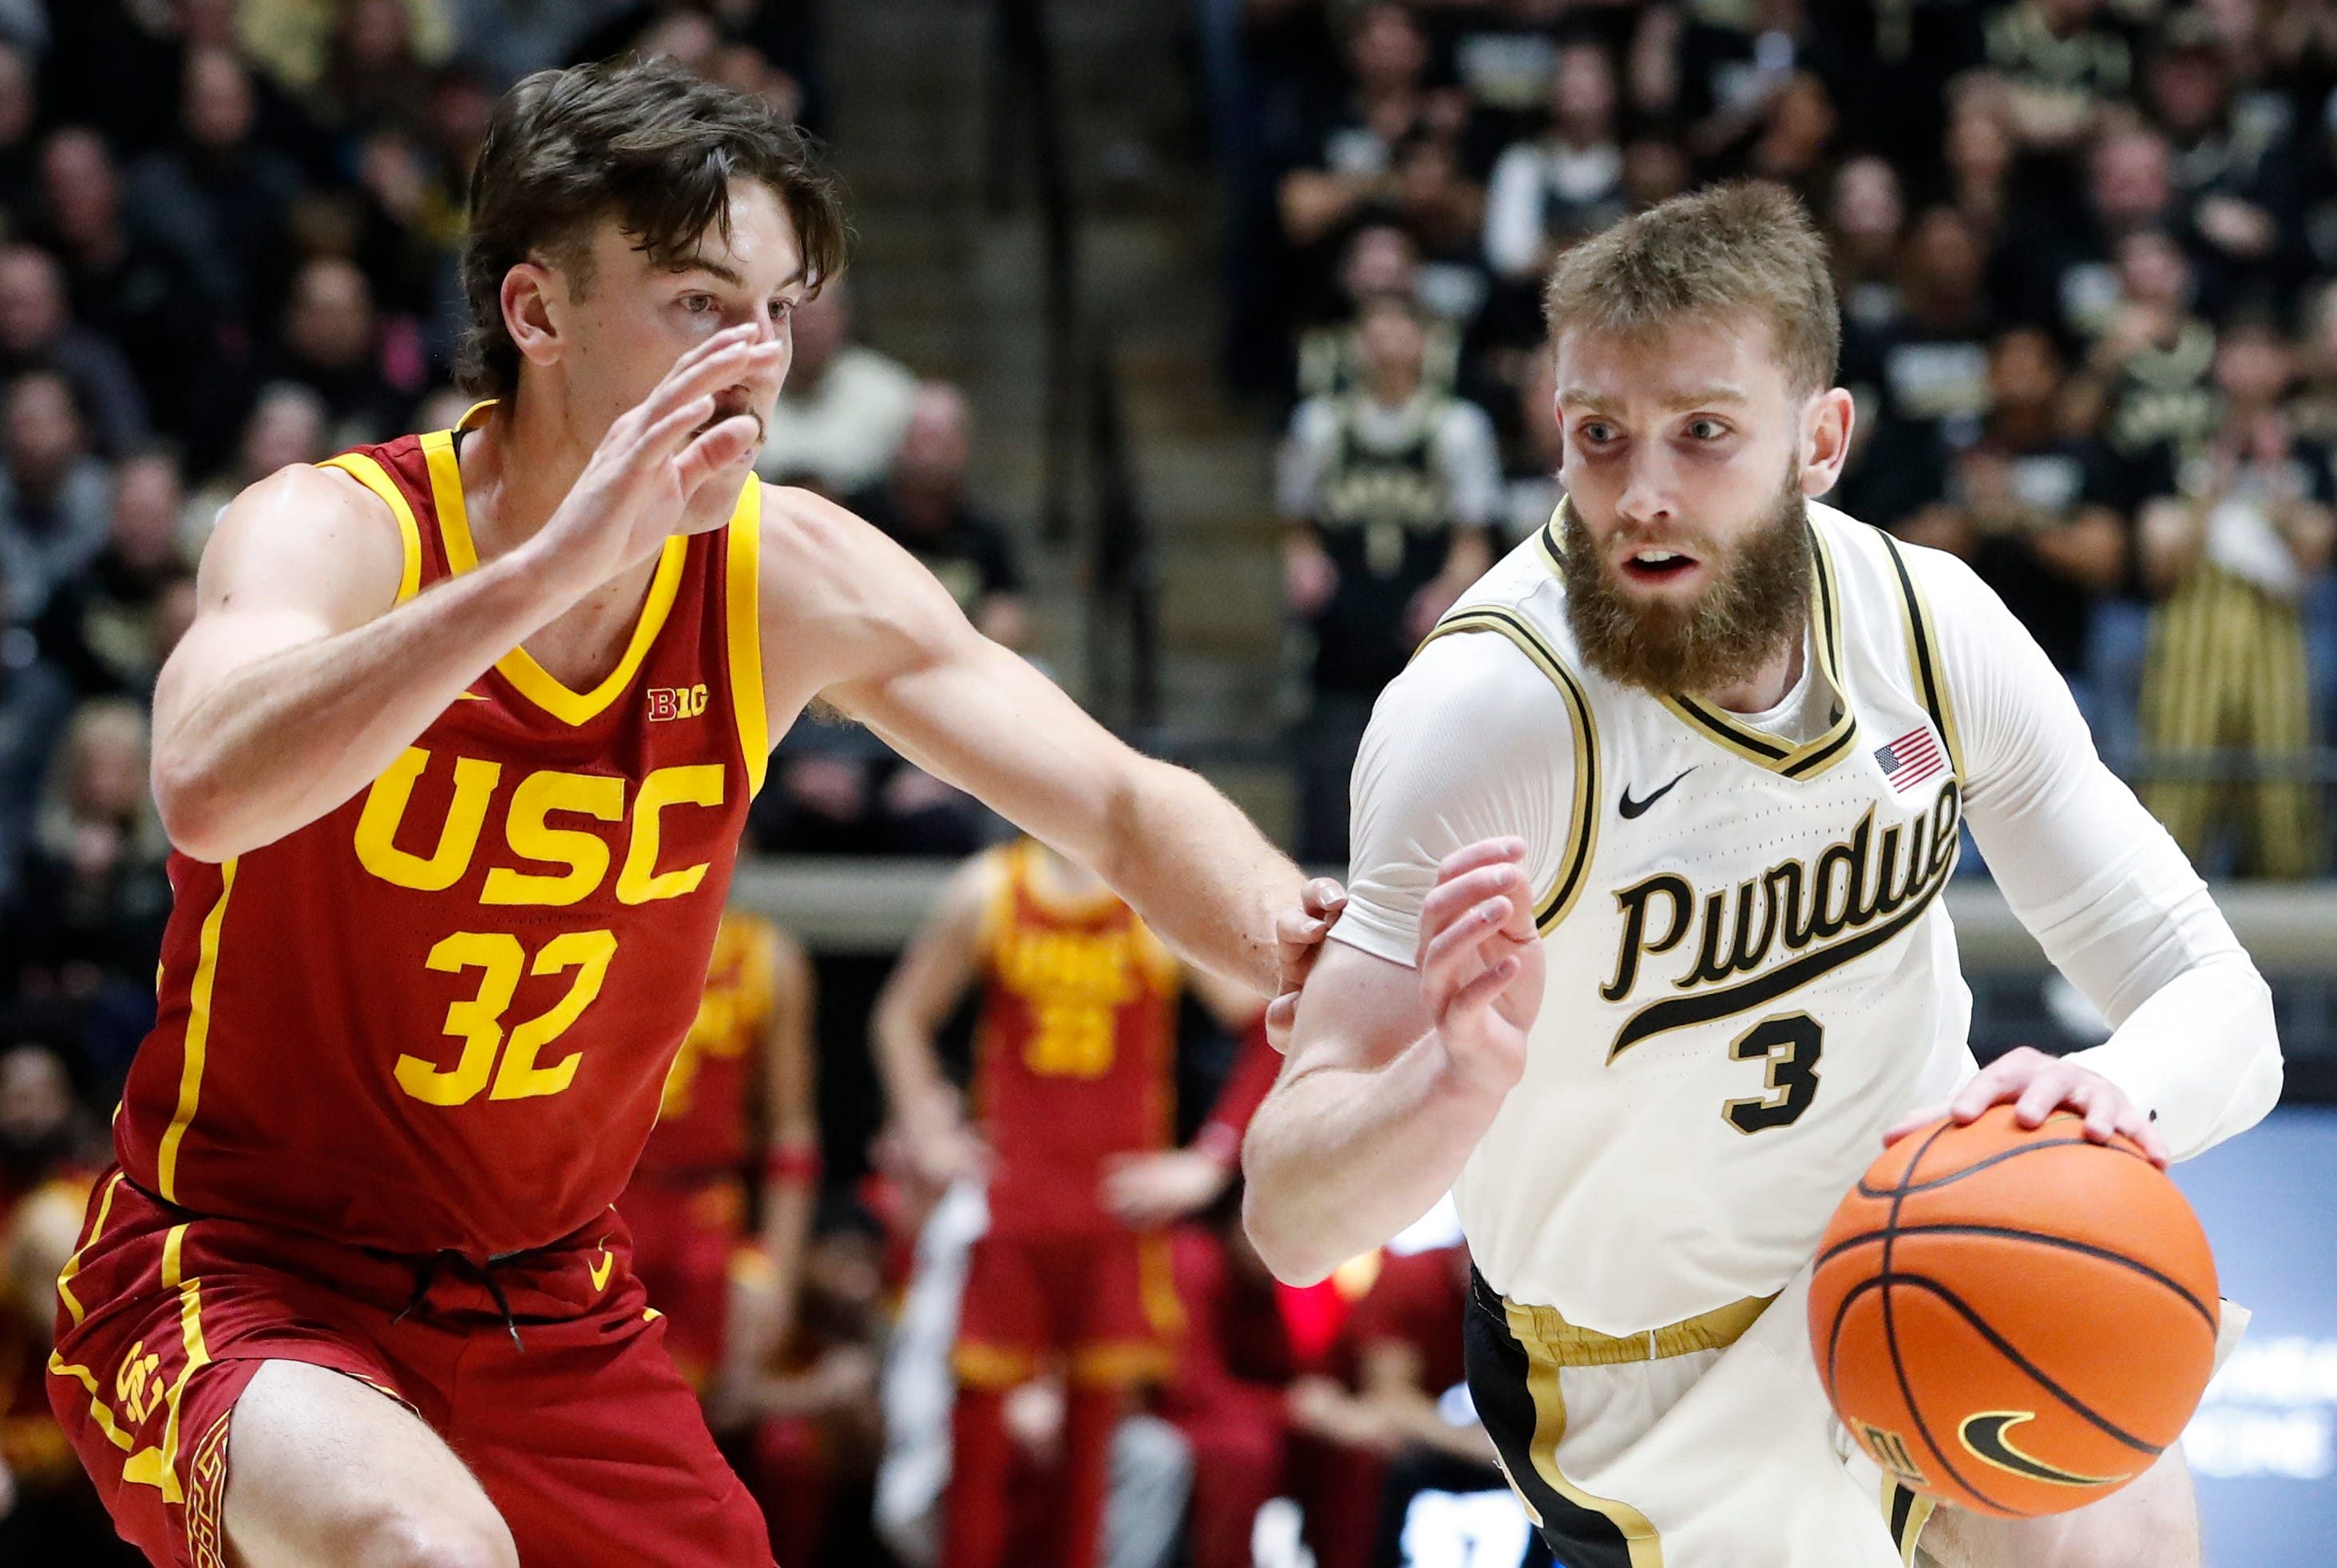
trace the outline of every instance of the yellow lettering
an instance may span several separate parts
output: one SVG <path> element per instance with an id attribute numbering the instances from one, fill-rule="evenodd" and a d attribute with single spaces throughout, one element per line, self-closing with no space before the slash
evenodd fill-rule
<path id="1" fill-rule="evenodd" d="M 660 846 L 660 813 L 670 806 L 688 804 L 708 807 L 721 805 L 724 795 L 724 769 L 719 763 L 656 769 L 644 779 L 635 799 L 632 828 L 626 858 L 616 886 L 620 902 L 633 905 L 685 896 L 698 888 L 709 867 L 708 861 L 668 873 L 655 870 Z"/>
<path id="2" fill-rule="evenodd" d="M 458 757 L 455 765 L 455 791 L 435 849 L 426 859 L 396 847 L 395 840 L 416 781 L 427 768 L 432 753 L 420 748 L 409 748 L 370 786 L 354 838 L 360 863 L 372 874 L 391 884 L 425 891 L 441 891 L 454 885 L 467 869 L 501 773 L 500 763 Z"/>
<path id="3" fill-rule="evenodd" d="M 498 1101 L 557 1094 L 569 1087 L 575 1076 L 582 1052 L 573 1052 L 548 1068 L 534 1065 L 539 1050 L 571 1027 L 599 994 L 618 944 L 612 932 L 602 929 L 565 933 L 552 939 L 536 955 L 530 973 L 542 977 L 572 968 L 579 971 L 567 994 L 552 1009 L 513 1028 L 490 1097 Z"/>
<path id="4" fill-rule="evenodd" d="M 568 906 L 582 900 L 599 886 L 611 863 L 610 847 L 601 837 L 580 828 L 552 828 L 545 819 L 553 812 L 574 813 L 611 823 L 623 819 L 623 779 L 614 776 L 540 771 L 527 775 L 515 789 L 507 816 L 504 834 L 513 851 L 525 859 L 568 867 L 564 875 L 548 876 L 495 867 L 488 871 L 480 898 L 483 904 Z"/>
<path id="5" fill-rule="evenodd" d="M 428 1103 L 448 1107 L 467 1102 L 487 1083 L 504 1034 L 499 1017 L 512 1002 L 526 961 L 519 939 L 508 934 L 457 932 L 438 942 L 426 956 L 425 966 L 450 975 L 475 966 L 484 974 L 475 996 L 449 1004 L 443 1033 L 464 1040 L 462 1054 L 453 1069 L 442 1069 L 425 1058 L 402 1054 L 395 1065 L 395 1077 L 406 1093 Z"/>

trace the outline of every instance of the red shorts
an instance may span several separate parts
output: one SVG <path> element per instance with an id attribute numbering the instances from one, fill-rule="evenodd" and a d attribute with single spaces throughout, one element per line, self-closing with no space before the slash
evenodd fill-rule
<path id="1" fill-rule="evenodd" d="M 160 1566 L 220 1568 L 226 1558 L 221 1523 L 232 1407 L 261 1362 L 281 1358 L 328 1367 L 363 1381 L 413 1409 L 464 1458 L 510 1526 L 523 1561 L 533 1563 L 637 1563 L 664 1568 L 724 1568 L 773 1563 L 760 1513 L 711 1442 L 695 1396 L 663 1349 L 664 1327 L 628 1266 L 631 1239 L 620 1218 L 494 1268 L 511 1320 L 475 1275 L 455 1263 L 438 1269 L 411 1312 L 405 1310 L 432 1259 L 376 1252 L 250 1222 L 197 1216 L 166 1204 L 113 1173 L 97 1186 L 81 1245 L 62 1276 L 50 1401 L 123 1536 Z"/>
<path id="2" fill-rule="evenodd" d="M 984 1236 L 973 1242 L 953 1359 L 960 1382 L 975 1387 L 1009 1388 L 1033 1377 L 1051 1357 L 1061 1355 L 1072 1381 L 1093 1385 L 1124 1384 L 1165 1377 L 1169 1366 L 1170 1347 L 1182 1328 L 1183 1315 L 1171 1274 L 1168 1239 L 1164 1234 L 1120 1231 L 1088 1235 Z"/>
<path id="3" fill-rule="evenodd" d="M 723 1354 L 731 1257 L 745 1235 L 746 1203 L 742 1182 L 732 1175 L 668 1185 L 647 1178 L 637 1180 L 620 1199 L 617 1206 L 636 1241 L 631 1266 L 652 1302 L 667 1319 L 666 1348 L 690 1383 L 702 1390 Z"/>

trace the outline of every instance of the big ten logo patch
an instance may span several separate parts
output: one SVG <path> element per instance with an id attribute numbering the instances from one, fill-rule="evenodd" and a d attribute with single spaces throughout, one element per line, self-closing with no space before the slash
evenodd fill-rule
<path id="1" fill-rule="evenodd" d="M 648 718 L 653 721 L 694 718 L 703 713 L 709 703 L 709 687 L 701 683 L 688 687 L 654 687 L 647 689 Z"/>
<path id="2" fill-rule="evenodd" d="M 681 897 L 697 890 L 711 867 L 707 860 L 661 868 L 663 839 L 678 821 L 690 829 L 689 810 L 722 807 L 728 788 L 723 765 L 711 763 L 656 769 L 632 787 L 620 776 L 539 769 L 521 775 L 506 798 L 501 789 L 505 771 L 501 762 L 464 757 L 435 760 L 427 749 L 410 748 L 370 785 L 353 838 L 357 859 L 368 873 L 391 885 L 431 893 L 451 888 L 467 874 L 494 803 L 504 797 L 503 833 L 511 855 L 534 867 L 491 867 L 482 881 L 477 902 L 490 906 L 564 906 L 577 904 L 609 882 L 612 864 L 616 900 L 628 906 Z M 406 821 L 417 791 L 427 801 Z M 436 816 L 435 839 L 427 823 Z"/>

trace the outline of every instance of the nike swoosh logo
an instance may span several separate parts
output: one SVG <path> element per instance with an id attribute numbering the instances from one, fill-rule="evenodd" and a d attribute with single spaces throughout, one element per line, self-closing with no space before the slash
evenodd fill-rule
<path id="1" fill-rule="evenodd" d="M 613 1268 L 613 1259 L 603 1243 L 601 1248 L 601 1256 L 598 1262 L 589 1267 L 589 1273 L 595 1291 L 604 1291 Z"/>
<path id="2" fill-rule="evenodd" d="M 1665 784 L 1641 799 L 1634 799 L 1628 785 L 1624 787 L 1619 803 L 1620 815 L 1626 819 L 1635 819 L 1640 816 L 1667 793 L 1698 765 L 1691 765 Z"/>
<path id="3" fill-rule="evenodd" d="M 2126 1475 L 2096 1478 L 2057 1468 L 2015 1448 L 2005 1435 L 2010 1428 L 2036 1419 L 2032 1412 L 1983 1412 L 1966 1418 L 1959 1431 L 1963 1445 L 1975 1456 L 1997 1467 L 2023 1477 L 2055 1485 L 2088 1487 L 2108 1485 L 2129 1479 Z"/>

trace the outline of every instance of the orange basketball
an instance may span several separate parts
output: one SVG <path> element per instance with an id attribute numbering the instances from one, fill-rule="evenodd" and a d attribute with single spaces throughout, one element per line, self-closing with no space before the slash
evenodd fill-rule
<path id="1" fill-rule="evenodd" d="M 1940 1122 L 1893 1143 L 1842 1203 L 1820 1246 L 1809 1296 L 1809 1325 L 1816 1360 L 1833 1407 L 1854 1440 L 1887 1472 L 1920 1492 L 1980 1513 L 2020 1517 L 2071 1510 L 2108 1494 L 2140 1474 L 2181 1434 L 2212 1373 L 2219 1307 L 2215 1270 L 2205 1232 L 2177 1187 L 2130 1142 L 2090 1143 L 2073 1112 L 2058 1112 L 2035 1131 L 2018 1126 L 2009 1105 L 1998 1105 L 1967 1127 Z"/>

